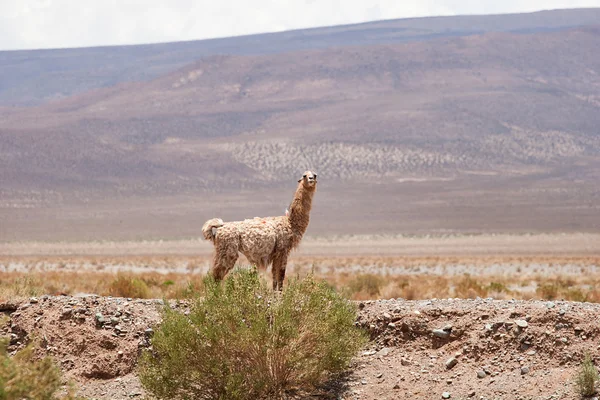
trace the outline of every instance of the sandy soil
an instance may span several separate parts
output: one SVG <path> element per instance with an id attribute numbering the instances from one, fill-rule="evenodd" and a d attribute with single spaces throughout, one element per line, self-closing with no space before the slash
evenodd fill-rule
<path id="1" fill-rule="evenodd" d="M 389 300 L 359 302 L 358 324 L 369 331 L 372 341 L 355 359 L 350 374 L 336 385 L 329 394 L 340 399 L 361 399 L 365 400 L 411 398 L 435 399 L 449 394 L 451 399 L 578 399 L 573 378 L 586 350 L 599 362 L 600 334 L 600 305 L 587 303 L 477 299 L 473 300 L 439 299 L 417 301 Z M 144 392 L 134 373 L 137 357 L 141 349 L 148 346 L 152 328 L 160 319 L 160 300 L 139 300 L 91 296 L 79 297 L 54 297 L 44 296 L 19 305 L 3 304 L 2 309 L 10 318 L 3 329 L 11 338 L 11 351 L 18 349 L 34 336 L 40 339 L 41 352 L 53 355 L 60 364 L 66 377 L 76 382 L 81 395 L 91 399 L 128 399 L 142 397 Z M 178 302 L 171 305 L 185 311 L 185 302 Z"/>
<path id="2" fill-rule="evenodd" d="M 492 234 L 470 235 L 433 235 L 413 236 L 369 235 L 309 237 L 304 238 L 299 249 L 294 253 L 294 257 L 371 256 L 404 256 L 409 257 L 428 256 L 486 256 L 509 255 L 583 256 L 600 254 L 600 233 L 565 233 L 561 234 Z M 213 248 L 211 243 L 198 238 L 189 240 L 121 241 L 44 242 L 26 241 L 0 242 L 0 255 L 23 256 L 86 256 L 177 255 L 190 255 L 207 257 L 212 254 Z"/>

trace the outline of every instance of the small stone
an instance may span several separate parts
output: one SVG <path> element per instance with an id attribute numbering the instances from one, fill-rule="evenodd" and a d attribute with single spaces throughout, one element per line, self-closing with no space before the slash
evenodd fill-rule
<path id="1" fill-rule="evenodd" d="M 400 385 L 399 382 L 396 382 L 394 386 L 393 387 L 394 390 L 396 390 L 400 389 Z"/>
<path id="2" fill-rule="evenodd" d="M 389 313 L 385 312 L 383 315 L 383 317 L 385 320 L 389 320 L 391 319 L 391 315 Z"/>
<path id="3" fill-rule="evenodd" d="M 117 325 L 119 323 L 119 319 L 115 317 L 111 317 L 110 320 L 111 324 L 113 325 Z"/>
<path id="4" fill-rule="evenodd" d="M 364 379 L 362 380 L 361 381 L 362 386 L 363 385 L 367 385 L 367 381 Z"/>
<path id="5" fill-rule="evenodd" d="M 504 321 L 499 321 L 492 324 L 492 330 L 496 331 L 504 325 Z"/>
<path id="6" fill-rule="evenodd" d="M 122 329 L 123 328 L 119 325 L 117 325 L 114 327 L 115 331 L 120 332 Z"/>
<path id="7" fill-rule="evenodd" d="M 486 377 L 486 372 L 482 370 L 479 370 L 477 373 L 477 377 L 480 379 L 482 379 Z"/>
<path id="8" fill-rule="evenodd" d="M 529 373 L 530 369 L 528 368 L 530 367 L 524 366 L 520 368 L 521 375 L 525 375 Z"/>
<path id="9" fill-rule="evenodd" d="M 31 304 L 35 304 L 38 303 L 38 299 L 35 297 L 31 297 L 29 301 L 30 301 Z"/>
<path id="10" fill-rule="evenodd" d="M 534 350 L 530 350 L 532 351 L 527 352 L 527 356 L 528 355 L 532 356 L 536 354 L 536 351 Z"/>
<path id="11" fill-rule="evenodd" d="M 401 361 L 401 365 L 404 366 L 410 366 L 411 364 L 411 363 L 408 359 L 404 358 L 402 358 Z"/>
<path id="12" fill-rule="evenodd" d="M 386 347 L 375 353 L 379 356 L 384 357 L 388 355 L 389 355 L 390 351 L 391 351 L 390 348 Z"/>
<path id="13" fill-rule="evenodd" d="M 551 309 L 555 307 L 555 303 L 551 301 L 550 301 L 546 303 L 546 307 L 549 309 Z"/>
<path id="14" fill-rule="evenodd" d="M 377 373 L 376 376 L 377 379 L 381 378 L 383 375 L 383 373 Z"/>
<path id="15" fill-rule="evenodd" d="M 443 329 L 434 329 L 432 332 L 433 335 L 440 338 L 447 338 L 450 336 L 450 332 Z"/>
<path id="16" fill-rule="evenodd" d="M 450 399 L 451 397 L 451 393 L 449 392 L 443 392 L 442 394 L 442 398 L 445 399 Z"/>
<path id="17" fill-rule="evenodd" d="M 476 395 L 476 391 L 472 390 L 473 391 L 469 392 L 468 397 L 474 397 Z"/>
<path id="18" fill-rule="evenodd" d="M 523 329 L 528 327 L 528 325 L 527 321 L 523 320 L 515 320 L 515 322 L 518 327 Z"/>
<path id="19" fill-rule="evenodd" d="M 155 331 L 151 328 L 147 328 L 144 332 L 144 334 L 148 337 L 149 337 L 153 336 L 154 332 Z"/>
<path id="20" fill-rule="evenodd" d="M 455 357 L 452 357 L 448 359 L 445 364 L 447 369 L 452 369 L 456 364 L 457 366 L 458 361 Z"/>
<path id="21" fill-rule="evenodd" d="M 105 320 L 103 316 L 100 312 L 99 312 L 95 314 L 95 317 L 97 324 L 101 325 L 104 324 Z"/>
<path id="22" fill-rule="evenodd" d="M 388 328 L 393 329 L 396 327 L 396 324 L 392 322 L 391 322 L 389 323 L 388 324 Z"/>

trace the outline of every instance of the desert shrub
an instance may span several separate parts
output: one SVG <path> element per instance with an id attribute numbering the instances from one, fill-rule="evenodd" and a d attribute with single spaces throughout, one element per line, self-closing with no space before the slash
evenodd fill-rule
<path id="1" fill-rule="evenodd" d="M 351 359 L 365 342 L 365 334 L 354 326 L 356 315 L 355 305 L 341 297 L 329 286 L 315 280 L 312 276 L 290 281 L 283 293 L 273 292 L 255 271 L 239 270 L 232 273 L 221 285 L 206 277 L 203 289 L 196 298 L 187 316 L 165 305 L 162 322 L 152 340 L 152 352 L 145 352 L 140 360 L 139 372 L 141 381 L 147 390 L 159 398 L 180 399 L 238 399 L 277 398 L 287 391 L 301 388 L 308 390 L 322 383 L 327 377 L 346 369 Z"/>
<path id="2" fill-rule="evenodd" d="M 16 353 L 15 357 L 9 357 L 6 350 L 7 342 L 3 340 L 0 344 L 0 400 L 16 400 L 27 399 L 36 400 L 67 399 L 75 399 L 70 392 L 60 398 L 57 394 L 61 386 L 61 378 L 59 369 L 53 362 L 51 358 L 47 357 L 40 359 L 35 359 L 33 351 L 33 346 L 31 344 L 24 349 Z"/>
<path id="3" fill-rule="evenodd" d="M 118 274 L 109 285 L 108 290 L 109 295 L 119 297 L 142 298 L 147 298 L 151 297 L 150 289 L 146 283 L 142 279 L 122 274 Z"/>
<path id="4" fill-rule="evenodd" d="M 589 296 L 580 288 L 575 287 L 577 288 L 569 288 L 564 291 L 564 297 L 566 300 L 580 302 L 585 302 L 589 300 Z"/>
<path id="5" fill-rule="evenodd" d="M 492 282 L 486 287 L 487 291 L 495 293 L 509 293 L 510 291 L 503 283 L 497 282 Z"/>
<path id="6" fill-rule="evenodd" d="M 455 288 L 455 296 L 462 298 L 466 298 L 485 297 L 487 294 L 487 289 L 466 273 L 465 275 L 457 284 Z"/>
<path id="7" fill-rule="evenodd" d="M 553 300 L 557 299 L 559 295 L 560 287 L 555 283 L 546 283 L 539 285 L 536 289 L 536 293 L 543 299 L 549 300 Z"/>
<path id="8" fill-rule="evenodd" d="M 411 294 L 411 291 L 407 289 L 409 285 L 408 281 L 400 279 L 394 279 L 388 281 L 388 283 L 384 285 L 380 292 L 380 297 L 384 299 L 397 298 L 407 298 L 406 293 Z"/>
<path id="9" fill-rule="evenodd" d="M 384 278 L 378 275 L 372 274 L 362 274 L 356 276 L 349 282 L 346 290 L 350 296 L 356 299 L 371 298 L 378 296 L 380 293 L 381 288 L 384 282 Z"/>
<path id="10" fill-rule="evenodd" d="M 590 354 L 587 352 L 580 367 L 576 373 L 576 378 L 575 380 L 579 394 L 582 396 L 592 396 L 595 392 L 595 382 L 599 379 L 599 375 L 597 370 L 592 361 Z"/>
<path id="11" fill-rule="evenodd" d="M 542 299 L 551 300 L 561 298 L 566 300 L 582 302 L 591 300 L 590 299 L 594 297 L 589 293 L 585 293 L 581 288 L 577 287 L 575 282 L 571 279 L 556 279 L 548 282 L 540 284 L 536 290 L 536 292 Z"/>
<path id="12" fill-rule="evenodd" d="M 0 273 L 0 297 L 3 299 L 25 298 L 39 295 L 41 292 L 41 282 L 33 277 L 25 275 L 17 276 L 7 273 Z"/>
<path id="13" fill-rule="evenodd" d="M 196 280 L 188 280 L 171 286 L 167 286 L 163 288 L 163 295 L 168 298 L 175 299 L 183 299 L 192 298 L 196 296 L 203 286 L 202 281 Z"/>

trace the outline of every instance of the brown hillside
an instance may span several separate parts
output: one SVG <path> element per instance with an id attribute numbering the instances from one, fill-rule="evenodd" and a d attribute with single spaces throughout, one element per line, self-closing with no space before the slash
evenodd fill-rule
<path id="1" fill-rule="evenodd" d="M 84 234 L 84 238 L 146 236 L 195 235 L 201 222 L 216 213 L 227 219 L 282 212 L 292 193 L 290 188 L 299 171 L 309 168 L 319 171 L 320 191 L 315 210 L 319 222 L 312 223 L 316 233 L 349 232 L 532 230 L 599 230 L 598 183 L 600 143 L 600 29 L 591 27 L 567 31 L 525 34 L 498 33 L 397 44 L 361 46 L 254 56 L 212 56 L 146 83 L 127 83 L 93 91 L 34 108 L 3 111 L 0 167 L 3 226 L 0 239 L 46 238 L 49 215 L 71 232 L 57 231 L 59 237 Z M 117 232 L 113 229 L 117 220 L 125 227 Z M 88 231 L 93 220 L 95 232 Z"/>

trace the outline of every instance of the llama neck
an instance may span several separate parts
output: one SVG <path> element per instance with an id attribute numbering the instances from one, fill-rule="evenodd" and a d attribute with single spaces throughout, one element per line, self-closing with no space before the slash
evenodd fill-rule
<path id="1" fill-rule="evenodd" d="M 312 198 L 315 190 L 305 189 L 301 182 L 296 191 L 294 198 L 290 206 L 289 215 L 289 219 L 292 230 L 296 235 L 301 236 L 305 233 L 309 223 L 311 207 L 312 207 Z"/>

